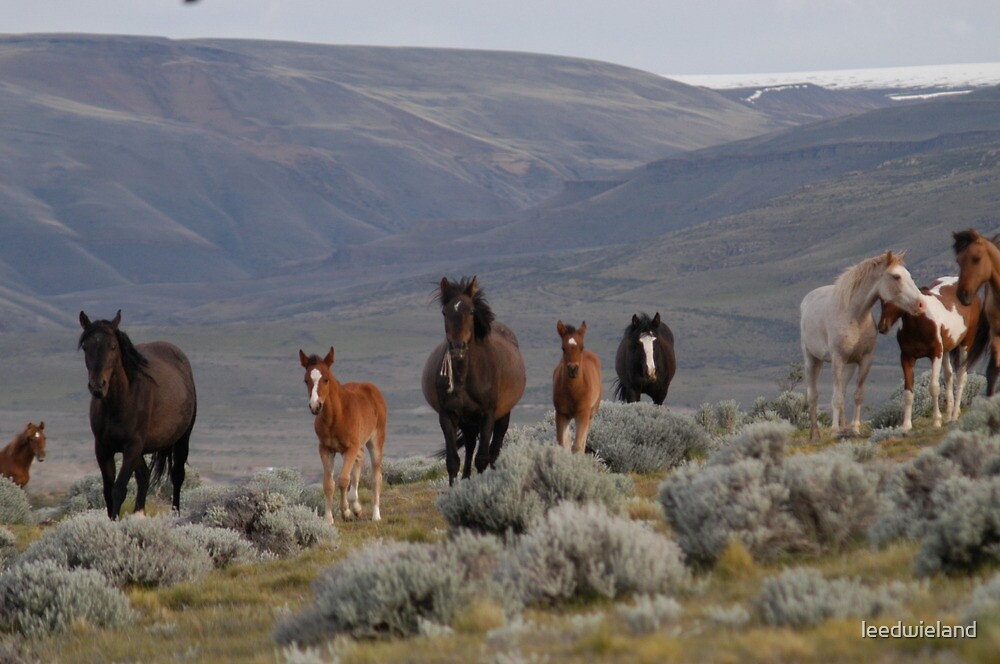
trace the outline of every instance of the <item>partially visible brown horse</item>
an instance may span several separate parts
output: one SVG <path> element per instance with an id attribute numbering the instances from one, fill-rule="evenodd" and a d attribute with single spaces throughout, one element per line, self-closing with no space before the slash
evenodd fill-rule
<path id="1" fill-rule="evenodd" d="M 372 521 L 380 521 L 380 503 L 383 449 L 386 436 L 387 405 L 379 389 L 372 383 L 348 383 L 341 385 L 330 369 L 335 360 L 335 351 L 332 346 L 324 358 L 299 351 L 300 362 L 305 371 L 305 383 L 310 396 L 309 409 L 315 416 L 314 428 L 319 440 L 319 453 L 323 466 L 323 484 L 326 504 L 325 517 L 328 523 L 333 524 L 333 467 L 335 454 L 342 454 L 344 461 L 337 485 L 340 493 L 340 512 L 345 520 L 360 516 L 362 508 L 358 499 L 358 488 L 363 462 L 362 447 L 367 447 L 373 470 L 373 500 Z"/>
<path id="2" fill-rule="evenodd" d="M 973 229 L 953 233 L 956 261 L 960 269 L 957 285 L 957 298 L 964 305 L 971 304 L 976 293 L 983 285 L 987 284 L 983 315 L 988 326 L 989 334 L 977 335 L 976 341 L 970 350 L 967 365 L 972 366 L 988 346 L 990 353 L 990 359 L 986 367 L 987 396 L 994 395 L 997 378 L 1000 373 L 1000 250 L 995 244 L 1000 235 L 991 241 Z"/>
<path id="3" fill-rule="evenodd" d="M 553 373 L 553 401 L 556 415 L 557 443 L 564 448 L 569 449 L 569 422 L 575 421 L 576 429 L 573 452 L 584 452 L 591 421 L 599 408 L 602 394 L 601 365 L 598 356 L 585 348 L 584 342 L 587 326 L 585 321 L 577 328 L 565 325 L 560 319 L 557 323 L 557 330 L 562 340 L 562 358 Z"/>
<path id="4" fill-rule="evenodd" d="M 36 457 L 40 463 L 45 460 L 46 450 L 46 437 L 44 431 L 44 420 L 37 425 L 30 421 L 21 433 L 15 436 L 13 440 L 0 451 L 0 475 L 7 477 L 14 481 L 18 486 L 23 488 L 29 481 L 29 469 L 32 462 Z"/>
<path id="5" fill-rule="evenodd" d="M 912 428 L 914 369 L 917 359 L 925 357 L 931 359 L 931 372 L 929 390 L 933 404 L 933 426 L 938 427 L 942 424 L 939 402 L 939 375 L 943 364 L 946 386 L 946 421 L 958 420 L 967 372 L 966 356 L 973 346 L 979 328 L 981 304 L 978 295 L 974 296 L 969 305 L 964 305 L 957 300 L 957 277 L 945 277 L 937 280 L 928 288 L 921 289 L 925 305 L 924 314 L 912 315 L 892 303 L 883 302 L 878 327 L 879 333 L 886 334 L 899 319 L 903 321 L 897 336 L 904 379 L 904 417 L 901 429 L 908 430 Z M 950 355 L 955 355 L 958 375 L 957 385 L 953 385 L 953 369 Z"/>
<path id="6" fill-rule="evenodd" d="M 150 470 L 143 457 L 147 454 L 153 455 L 153 484 L 158 483 L 165 470 L 169 471 L 173 490 L 172 507 L 179 512 L 181 487 L 183 483 L 191 433 L 196 419 L 197 403 L 192 371 L 188 359 L 176 345 L 161 341 L 135 345 L 120 327 L 121 313 L 120 309 L 113 320 L 91 321 L 84 312 L 80 311 L 80 323 L 83 330 L 77 346 L 84 351 L 90 395 L 90 422 L 95 441 L 95 454 L 102 475 L 104 496 L 109 517 L 115 520 L 119 516 L 131 476 L 135 474 L 137 485 L 135 512 L 143 515 L 150 479 Z M 116 453 L 122 453 L 122 464 L 116 479 Z"/>
<path id="7" fill-rule="evenodd" d="M 498 458 L 509 423 L 510 413 L 523 394 L 526 381 L 525 367 L 514 332 L 494 319 L 494 315 L 475 277 L 454 282 L 442 277 L 437 295 L 443 313 L 446 338 L 430 354 L 423 370 L 422 391 L 428 403 L 439 415 L 439 421 L 445 440 L 445 454 L 450 486 L 454 484 L 460 465 L 458 447 L 465 445 L 466 457 L 462 477 L 470 477 L 474 450 L 476 468 L 481 473 Z"/>

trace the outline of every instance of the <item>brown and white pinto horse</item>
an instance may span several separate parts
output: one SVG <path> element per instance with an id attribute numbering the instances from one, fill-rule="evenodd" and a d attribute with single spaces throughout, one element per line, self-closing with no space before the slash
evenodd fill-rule
<path id="1" fill-rule="evenodd" d="M 338 483 L 340 494 L 340 512 L 345 520 L 360 516 L 362 508 L 358 499 L 358 486 L 363 465 L 362 446 L 366 446 L 371 460 L 373 475 L 373 498 L 372 521 L 380 521 L 380 497 L 382 485 L 382 467 L 383 449 L 386 436 L 387 409 L 385 400 L 377 387 L 371 383 L 347 383 L 342 386 L 330 370 L 335 360 L 335 351 L 332 346 L 324 358 L 299 351 L 300 364 L 305 370 L 305 382 L 309 396 L 309 409 L 315 416 L 314 428 L 319 441 L 319 453 L 323 466 L 323 485 L 326 505 L 325 516 L 327 523 L 333 524 L 333 467 L 335 454 L 342 453 L 344 461 Z"/>
<path id="2" fill-rule="evenodd" d="M 560 319 L 557 323 L 557 329 L 562 341 L 562 358 L 553 373 L 553 401 L 556 416 L 557 442 L 563 448 L 569 449 L 568 429 L 571 420 L 575 421 L 576 429 L 573 452 L 584 452 L 591 420 L 599 408 L 602 394 L 601 371 L 600 361 L 596 354 L 584 348 L 584 338 L 587 328 L 585 320 L 578 328 L 565 325 Z"/>
<path id="3" fill-rule="evenodd" d="M 7 477 L 23 488 L 29 481 L 29 469 L 32 462 L 36 457 L 40 463 L 45 460 L 46 450 L 46 437 L 44 431 L 44 420 L 37 425 L 31 422 L 28 423 L 23 431 L 14 437 L 10 443 L 0 451 L 0 475 Z"/>
<path id="4" fill-rule="evenodd" d="M 977 294 L 967 306 L 959 302 L 956 296 L 958 277 L 944 277 L 937 280 L 928 288 L 921 289 L 926 308 L 924 314 L 913 316 L 892 303 L 883 302 L 878 328 L 880 333 L 885 334 L 902 318 L 902 324 L 896 336 L 900 351 L 900 360 L 904 376 L 904 417 L 901 429 L 908 430 L 912 428 L 914 369 L 917 358 L 931 358 L 931 373 L 929 389 L 933 405 L 933 426 L 941 427 L 942 419 L 939 403 L 939 376 L 943 363 L 946 386 L 946 418 L 948 422 L 958 420 L 967 372 L 966 358 L 973 345 L 979 325 L 981 305 Z M 957 384 L 953 384 L 953 370 L 951 357 L 956 354 Z"/>
<path id="5" fill-rule="evenodd" d="M 988 328 L 987 334 L 978 334 L 975 342 L 970 350 L 966 364 L 970 366 L 976 362 L 986 348 L 990 348 L 990 359 L 986 367 L 987 397 L 994 394 L 997 377 L 1000 372 L 1000 249 L 996 247 L 997 236 L 991 241 L 973 229 L 953 233 L 956 261 L 959 267 L 959 276 L 957 284 L 957 298 L 963 304 L 970 304 L 978 291 L 984 284 L 988 284 L 982 315 Z"/>

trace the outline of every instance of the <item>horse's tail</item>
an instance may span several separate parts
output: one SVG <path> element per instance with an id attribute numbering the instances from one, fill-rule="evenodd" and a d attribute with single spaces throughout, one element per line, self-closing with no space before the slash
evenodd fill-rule
<path id="1" fill-rule="evenodd" d="M 985 309 L 985 301 L 984 301 L 980 315 L 973 343 L 967 355 L 964 365 L 967 371 L 972 368 L 981 358 L 985 350 L 990 344 L 990 328 Z"/>
<path id="2" fill-rule="evenodd" d="M 613 381 L 612 388 L 615 400 L 620 401 L 625 401 L 625 389 L 620 379 L 616 377 Z"/>
<path id="3" fill-rule="evenodd" d="M 465 439 L 463 434 L 460 430 L 456 437 L 456 449 L 462 449 L 465 445 Z M 447 449 L 448 448 L 444 447 L 438 451 L 434 453 L 434 458 L 439 459 L 445 459 L 447 455 Z"/>
<path id="4" fill-rule="evenodd" d="M 160 482 L 165 472 L 169 473 L 172 468 L 172 458 L 173 448 L 169 447 L 153 453 L 153 464 L 151 482 L 151 486 L 157 486 Z"/>

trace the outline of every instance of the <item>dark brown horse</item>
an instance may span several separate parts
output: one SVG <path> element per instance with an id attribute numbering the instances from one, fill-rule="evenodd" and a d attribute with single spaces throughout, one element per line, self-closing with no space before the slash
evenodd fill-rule
<path id="1" fill-rule="evenodd" d="M 662 405 L 666 398 L 670 383 L 676 371 L 673 334 L 668 326 L 662 322 L 658 311 L 652 319 L 645 313 L 633 315 L 630 325 L 626 327 L 616 355 L 616 368 L 617 378 L 614 389 L 618 401 L 638 402 L 643 394 L 648 394 L 656 405 Z"/>
<path id="2" fill-rule="evenodd" d="M 196 396 L 191 367 L 184 353 L 172 344 L 163 341 L 134 345 L 120 327 L 121 313 L 120 309 L 113 320 L 91 321 L 84 312 L 80 311 L 80 323 L 83 330 L 77 346 L 83 349 L 88 373 L 88 389 L 91 395 L 90 422 L 95 441 L 95 455 L 102 474 L 104 495 L 109 517 L 117 519 L 126 496 L 129 479 L 135 474 L 138 488 L 135 506 L 136 514 L 143 514 L 151 473 L 142 455 L 153 454 L 153 483 L 160 481 L 165 469 L 169 472 L 173 487 L 173 510 L 179 511 L 181 486 L 184 480 L 190 437 L 196 415 Z M 115 453 L 123 454 L 122 466 L 115 478 Z"/>
<path id="3" fill-rule="evenodd" d="M 45 425 L 43 421 L 36 425 L 30 421 L 23 431 L 14 437 L 10 443 L 0 451 L 0 475 L 9 478 L 22 488 L 27 484 L 30 478 L 29 469 L 32 462 L 36 457 L 40 463 L 45 460 L 46 450 L 46 437 L 44 431 Z"/>
<path id="4" fill-rule="evenodd" d="M 479 473 L 494 464 L 500 452 L 509 423 L 510 413 L 523 394 L 526 381 L 525 367 L 514 332 L 494 319 L 494 315 L 474 276 L 454 283 L 445 278 L 441 280 L 437 297 L 443 314 L 446 338 L 431 353 L 423 370 L 422 387 L 426 401 L 438 414 L 446 445 L 445 453 L 450 485 L 454 483 L 460 464 L 458 449 L 463 444 L 467 450 L 462 477 L 470 477 L 473 454 L 476 449 L 475 464 Z"/>
<path id="5" fill-rule="evenodd" d="M 986 295 L 982 314 L 988 326 L 988 334 L 978 335 L 969 353 L 967 365 L 972 366 L 986 349 L 990 351 L 986 369 L 987 387 L 987 396 L 994 396 L 997 378 L 1000 373 L 1000 250 L 997 246 L 1000 234 L 991 240 L 981 235 L 974 228 L 964 231 L 953 233 L 956 261 L 960 269 L 957 285 L 957 298 L 964 305 L 968 305 L 981 287 L 986 284 Z"/>

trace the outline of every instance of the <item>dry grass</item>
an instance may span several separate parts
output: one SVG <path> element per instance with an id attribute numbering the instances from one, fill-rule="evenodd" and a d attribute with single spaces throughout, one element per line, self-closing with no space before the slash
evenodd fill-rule
<path id="1" fill-rule="evenodd" d="M 731 662 L 735 664 L 771 663 L 993 661 L 1000 642 L 1000 627 L 981 625 L 979 638 L 970 642 L 861 640 L 859 620 L 831 620 L 814 628 L 799 630 L 764 626 L 755 616 L 753 604 L 765 579 L 792 565 L 810 565 L 829 577 L 854 577 L 873 585 L 897 580 L 914 585 L 901 616 L 882 616 L 883 622 L 954 619 L 978 579 L 938 576 L 914 584 L 913 561 L 918 547 L 912 543 L 897 543 L 877 552 L 860 543 L 842 553 L 817 557 L 796 556 L 766 564 L 757 563 L 742 545 L 730 544 L 713 570 L 697 572 L 692 588 L 676 598 L 684 609 L 679 621 L 651 634 L 632 635 L 611 601 L 564 605 L 556 609 L 526 610 L 522 618 L 509 623 L 498 606 L 488 602 L 476 603 L 452 625 L 454 632 L 434 638 L 358 642 L 341 638 L 317 652 L 328 662 L 336 655 L 341 662 L 445 662 L 490 660 L 501 654 L 511 661 L 529 657 L 552 662 Z M 198 584 L 183 584 L 165 589 L 129 590 L 129 598 L 140 619 L 134 626 L 118 631 L 78 625 L 68 633 L 23 644 L 30 658 L 48 662 L 281 662 L 286 658 L 270 637 L 277 617 L 287 611 L 298 611 L 312 601 L 311 583 L 322 569 L 371 540 L 435 541 L 447 536 L 447 526 L 433 504 L 440 490 L 426 483 L 385 488 L 383 521 L 337 522 L 341 536 L 336 544 L 312 549 L 294 558 L 214 572 Z M 654 500 L 663 476 L 633 476 L 635 488 L 629 514 L 665 533 L 668 529 Z M 939 441 L 945 433 L 919 421 L 915 434 L 881 443 L 881 455 L 895 462 Z M 719 626 L 709 618 L 712 609 L 737 605 L 746 608 L 752 618 L 744 627 Z M 827 433 L 818 442 L 799 445 L 791 453 L 822 449 L 840 441 Z M 15 526 L 21 547 L 43 532 L 38 526 Z"/>

